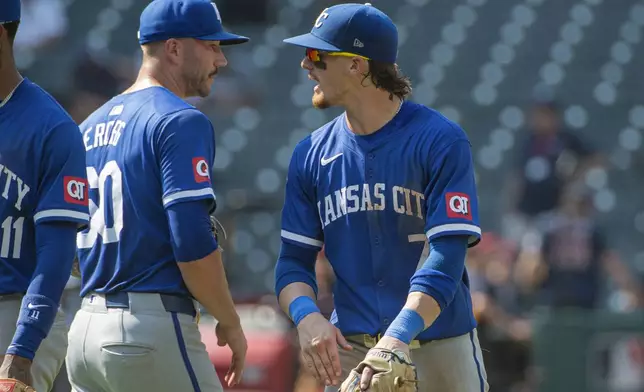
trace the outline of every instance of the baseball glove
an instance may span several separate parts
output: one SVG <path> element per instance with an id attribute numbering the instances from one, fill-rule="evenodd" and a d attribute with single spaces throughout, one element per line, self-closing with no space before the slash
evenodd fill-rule
<path id="1" fill-rule="evenodd" d="M 218 243 L 221 239 L 222 235 L 224 240 L 228 237 L 225 230 L 222 224 L 212 215 L 210 216 L 211 230 L 214 236 Z"/>
<path id="2" fill-rule="evenodd" d="M 6 378 L 4 379 L 0 379 L 0 392 L 36 392 L 34 388 L 16 379 L 10 378 Z"/>
<path id="3" fill-rule="evenodd" d="M 371 367 L 374 371 L 368 391 L 379 392 L 416 392 L 418 382 L 416 368 L 409 357 L 403 352 L 375 348 L 370 350 L 366 357 L 357 367 L 352 370 L 350 374 L 341 385 L 339 392 L 360 392 L 360 382 L 363 369 L 367 366 Z"/>

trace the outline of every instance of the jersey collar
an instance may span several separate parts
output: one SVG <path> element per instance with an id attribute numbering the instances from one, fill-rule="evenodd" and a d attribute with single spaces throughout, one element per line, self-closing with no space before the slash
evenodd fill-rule
<path id="1" fill-rule="evenodd" d="M 4 107 L 7 102 L 11 99 L 15 92 L 22 83 L 24 80 L 24 78 L 21 78 L 21 79 L 18 83 L 14 88 L 0 104 L 0 108 Z"/>

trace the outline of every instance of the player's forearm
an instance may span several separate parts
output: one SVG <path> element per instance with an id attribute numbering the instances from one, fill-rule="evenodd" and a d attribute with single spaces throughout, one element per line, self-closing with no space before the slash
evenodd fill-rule
<path id="1" fill-rule="evenodd" d="M 442 310 L 449 306 L 455 295 L 463 275 L 468 237 L 458 235 L 442 237 L 430 241 L 430 253 L 427 260 L 411 279 L 411 286 L 406 303 L 401 311 L 385 333 L 386 336 L 391 336 L 408 344 L 421 332 L 433 324 L 440 314 Z"/>
<path id="2" fill-rule="evenodd" d="M 288 285 L 283 289 L 281 291 L 278 298 L 281 309 L 283 310 L 285 314 L 289 315 L 290 313 L 289 307 L 293 301 L 297 298 L 304 296 L 308 297 L 315 301 L 316 295 L 312 288 L 307 284 L 300 282 L 295 282 Z"/>
<path id="3" fill-rule="evenodd" d="M 296 323 L 311 312 L 320 312 L 315 303 L 315 299 L 317 295 L 317 287 L 315 273 L 315 266 L 317 250 L 313 249 L 305 248 L 285 242 L 283 242 L 275 269 L 275 291 L 277 295 L 281 309 Z"/>
<path id="4" fill-rule="evenodd" d="M 174 204 L 166 207 L 166 211 L 171 234 L 173 251 L 186 286 L 195 299 L 214 317 L 224 325 L 235 326 L 239 324 L 239 317 L 236 311 L 229 288 L 220 251 L 218 251 L 218 244 L 211 231 L 208 200 L 194 200 Z"/>
<path id="5" fill-rule="evenodd" d="M 423 319 L 424 329 L 425 329 L 432 325 L 441 313 L 441 309 L 437 301 L 429 295 L 421 292 L 410 292 L 403 309 L 409 309 L 418 313 Z"/>
<path id="6" fill-rule="evenodd" d="M 415 272 L 410 281 L 410 293 L 419 292 L 427 295 L 436 301 L 441 310 L 446 308 L 452 301 L 461 283 L 465 268 L 465 258 L 467 250 L 468 239 L 468 235 L 451 235 L 437 238 L 431 240 L 429 256 L 421 268 Z"/>
<path id="7" fill-rule="evenodd" d="M 237 326 L 240 322 L 229 288 L 220 252 L 216 250 L 202 259 L 190 262 L 178 263 L 183 279 L 189 291 L 202 306 L 219 322 L 226 326 Z"/>
<path id="8" fill-rule="evenodd" d="M 410 344 L 413 339 L 424 330 L 433 324 L 440 314 L 441 309 L 438 303 L 434 298 L 427 294 L 419 292 L 410 292 L 404 306 L 387 330 L 384 335 L 390 337 L 392 337 L 406 344 Z"/>
<path id="9" fill-rule="evenodd" d="M 76 232 L 77 224 L 70 222 L 44 222 L 36 226 L 35 235 L 36 239 L 37 265 L 31 282 L 23 299 L 15 333 L 11 345 L 7 348 L 7 353 L 16 355 L 32 360 L 42 341 L 48 334 L 54 322 L 63 290 L 70 274 L 75 251 Z"/>

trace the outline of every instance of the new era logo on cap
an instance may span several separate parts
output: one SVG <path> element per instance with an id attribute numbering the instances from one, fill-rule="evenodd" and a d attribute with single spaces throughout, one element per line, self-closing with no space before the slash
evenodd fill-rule
<path id="1" fill-rule="evenodd" d="M 356 38 L 357 39 L 354 39 L 353 47 L 354 45 L 354 47 L 363 48 L 364 46 L 364 45 L 360 40 Z"/>

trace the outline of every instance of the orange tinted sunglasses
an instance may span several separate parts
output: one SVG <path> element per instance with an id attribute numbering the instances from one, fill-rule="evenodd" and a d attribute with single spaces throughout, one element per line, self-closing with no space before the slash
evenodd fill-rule
<path id="1" fill-rule="evenodd" d="M 320 56 L 323 54 L 329 56 L 355 57 L 359 57 L 369 61 L 367 57 L 347 52 L 331 52 L 321 51 L 316 49 L 306 48 L 306 56 L 310 61 L 315 62 L 313 63 L 322 61 Z"/>

